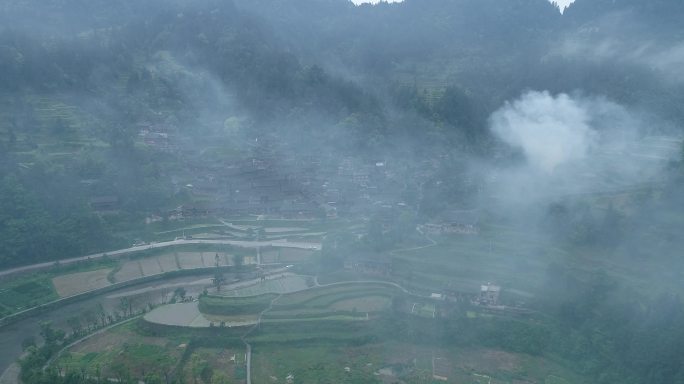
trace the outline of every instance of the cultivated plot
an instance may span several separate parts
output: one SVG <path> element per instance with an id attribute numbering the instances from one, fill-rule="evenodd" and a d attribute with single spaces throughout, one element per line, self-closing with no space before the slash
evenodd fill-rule
<path id="1" fill-rule="evenodd" d="M 226 291 L 219 293 L 223 296 L 236 297 L 255 296 L 270 293 L 275 293 L 282 294 L 300 291 L 309 288 L 313 283 L 312 277 L 307 276 L 291 275 L 274 276 L 269 276 L 265 281 L 255 281 L 253 284 L 235 289 Z"/>
<path id="2" fill-rule="evenodd" d="M 163 272 L 160 264 L 157 257 L 148 257 L 137 260 L 139 261 L 144 276 L 150 276 L 159 274 Z"/>
<path id="3" fill-rule="evenodd" d="M 307 231 L 308 229 L 309 228 L 297 227 L 267 227 L 266 229 L 265 227 L 265 232 L 271 234 L 276 234 L 285 233 L 298 232 Z"/>
<path id="4" fill-rule="evenodd" d="M 179 269 L 178 263 L 174 254 L 165 254 L 165 255 L 161 255 L 157 257 L 158 260 L 162 270 L 162 272 L 167 272 L 174 271 Z"/>
<path id="5" fill-rule="evenodd" d="M 205 373 L 204 378 L 208 378 L 206 372 L 211 372 L 211 383 L 238 383 L 245 378 L 245 372 L 246 354 L 244 349 L 236 348 L 210 348 L 203 347 L 195 349 L 192 354 L 182 369 L 182 374 L 185 379 L 181 382 L 190 383 L 196 382 L 198 368 L 196 363 L 193 366 L 193 361 L 200 363 Z"/>
<path id="6" fill-rule="evenodd" d="M 200 312 L 196 302 L 192 302 L 190 303 L 181 303 L 165 305 L 156 308 L 145 315 L 144 318 L 147 322 L 172 326 L 193 327 L 210 327 L 210 322 Z"/>
<path id="7" fill-rule="evenodd" d="M 117 282 L 121 282 L 139 278 L 143 277 L 142 273 L 142 269 L 137 259 L 132 261 L 127 261 L 122 265 L 120 270 L 115 273 L 114 277 Z"/>
<path id="8" fill-rule="evenodd" d="M 215 266 L 218 260 L 219 265 L 222 265 L 220 257 L 217 257 L 219 253 L 204 252 L 200 254 L 202 259 L 204 267 L 208 267 Z"/>
<path id="9" fill-rule="evenodd" d="M 103 269 L 99 270 L 75 273 L 58 276 L 52 279 L 53 284 L 57 292 L 60 297 L 66 297 L 101 288 L 111 285 L 107 278 L 111 269 Z"/>
<path id="10" fill-rule="evenodd" d="M 416 302 L 412 304 L 411 313 L 421 317 L 432 318 L 436 317 L 436 308 L 434 304 L 430 303 L 422 303 Z"/>
<path id="11" fill-rule="evenodd" d="M 206 267 L 202 256 L 204 252 L 178 252 L 177 255 L 178 260 L 181 267 L 183 269 L 203 268 Z M 211 266 L 212 264 L 208 265 Z"/>
<path id="12" fill-rule="evenodd" d="M 278 258 L 280 262 L 287 263 L 293 263 L 306 261 L 311 258 L 314 252 L 311 251 L 293 248 L 281 248 L 279 251 L 279 256 Z"/>
<path id="13" fill-rule="evenodd" d="M 119 381 L 120 371 L 124 370 L 136 377 L 141 377 L 153 367 L 156 371 L 170 373 L 181 360 L 184 349 L 164 338 L 158 337 L 143 336 L 134 332 L 131 326 L 127 324 L 109 331 L 92 337 L 72 347 L 55 364 L 67 371 L 82 372 L 93 377 L 97 375 L 106 378 L 113 382 Z"/>

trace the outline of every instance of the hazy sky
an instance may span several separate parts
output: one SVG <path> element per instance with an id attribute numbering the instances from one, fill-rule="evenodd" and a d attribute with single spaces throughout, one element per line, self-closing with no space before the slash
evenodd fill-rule
<path id="1" fill-rule="evenodd" d="M 550 0 L 548 1 L 555 2 L 559 5 L 562 10 L 574 2 L 576 0 Z M 381 1 L 381 0 L 351 0 L 352 2 L 356 4 L 367 3 L 377 3 Z M 403 0 L 382 0 L 383 1 L 392 3 L 393 2 L 400 2 Z"/>
<path id="2" fill-rule="evenodd" d="M 382 0 L 350 0 L 354 3 L 358 5 L 358 4 L 367 3 L 372 3 L 374 4 L 379 2 Z M 391 3 L 396 2 L 400 2 L 403 0 L 385 0 L 383 1 Z"/>
<path id="3" fill-rule="evenodd" d="M 560 7 L 562 11 L 564 9 L 568 6 L 574 2 L 576 0 L 551 0 L 549 1 L 557 3 Z"/>

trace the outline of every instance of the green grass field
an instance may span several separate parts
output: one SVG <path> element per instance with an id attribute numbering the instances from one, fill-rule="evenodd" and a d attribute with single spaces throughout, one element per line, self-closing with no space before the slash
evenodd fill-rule
<path id="1" fill-rule="evenodd" d="M 153 370 L 157 372 L 169 372 L 177 366 L 181 360 L 183 349 L 179 348 L 176 340 L 157 337 L 141 336 L 135 332 L 135 325 L 129 323 L 114 328 L 103 334 L 96 335 L 70 349 L 58 359 L 55 365 L 69 370 L 83 371 L 96 377 L 98 368 L 102 377 L 119 378 L 129 374 L 135 377 L 142 377 L 144 373 Z"/>
<path id="2" fill-rule="evenodd" d="M 504 228 L 495 228 L 476 236 L 435 236 L 436 245 L 412 251 L 395 252 L 395 262 L 392 269 L 398 279 L 425 292 L 440 289 L 447 285 L 457 286 L 460 290 L 476 292 L 481 283 L 490 281 L 506 287 L 513 287 L 522 291 L 533 291 L 541 280 L 549 263 L 567 258 L 567 252 L 556 248 L 543 239 L 523 232 Z"/>
<path id="3" fill-rule="evenodd" d="M 59 298 L 48 275 L 40 275 L 34 277 L 22 279 L 6 284 L 0 285 L 0 317 L 4 316 L 48 302 Z"/>
<path id="4" fill-rule="evenodd" d="M 288 376 L 292 377 L 294 382 L 305 383 L 315 383 L 319 382 L 332 383 L 378 383 L 382 382 L 373 374 L 381 359 L 372 353 L 375 349 L 366 347 L 350 348 L 333 344 L 320 344 L 299 348 L 292 346 L 261 346 L 254 349 L 252 365 L 254 365 L 253 380 L 256 383 L 278 382 L 285 383 Z"/>

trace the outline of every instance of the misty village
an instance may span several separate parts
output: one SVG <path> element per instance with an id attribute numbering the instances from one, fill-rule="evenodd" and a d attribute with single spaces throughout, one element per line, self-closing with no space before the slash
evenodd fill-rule
<path id="1" fill-rule="evenodd" d="M 684 7 L 680 0 L 0 0 L 0 384 L 684 384 Z"/>

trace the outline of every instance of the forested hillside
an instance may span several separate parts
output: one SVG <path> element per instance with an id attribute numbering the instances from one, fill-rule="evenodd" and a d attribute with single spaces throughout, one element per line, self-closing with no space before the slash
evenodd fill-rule
<path id="1" fill-rule="evenodd" d="M 664 120 L 672 128 L 684 121 L 682 80 L 676 68 L 677 16 L 683 9 L 677 1 L 577 1 L 562 15 L 546 0 L 521 0 L 508 2 L 463 0 L 456 1 L 408 0 L 403 3 L 355 6 L 343 0 L 313 1 L 219 1 L 79 2 L 58 0 L 37 9 L 24 2 L 7 1 L 2 4 L 0 37 L 2 181 L 3 195 L 2 248 L 3 266 L 55 259 L 125 245 L 141 229 L 143 217 L 163 212 L 189 200 L 172 175 L 183 161 L 183 151 L 158 152 L 140 143 L 141 126 L 162 125 L 178 136 L 184 151 L 199 151 L 204 143 L 221 144 L 226 152 L 239 153 L 258 137 L 277 137 L 281 144 L 296 146 L 301 156 L 318 152 L 374 158 L 421 159 L 427 152 L 457 158 L 471 156 L 488 161 L 511 155 L 489 131 L 490 114 L 528 89 L 597 94 Z M 95 215 L 92 200 L 113 196 L 117 199 L 118 216 Z M 463 174 L 463 164 L 443 163 L 440 173 Z M 642 47 L 643 56 L 628 53 L 634 48 Z M 450 193 L 441 186 L 431 196 Z M 658 61 L 643 59 L 653 51 Z"/>
<path id="2" fill-rule="evenodd" d="M 38 263 L 56 263 L 45 275 L 25 275 L 2 286 L 2 314 L 10 317 L 53 300 L 153 279 L 187 277 L 202 269 L 218 297 L 223 285 L 253 278 L 258 287 L 245 287 L 250 319 L 203 318 L 208 330 L 165 339 L 160 325 L 130 321 L 123 332 L 132 340 L 154 337 L 158 354 L 179 356 L 172 374 L 210 383 L 211 374 L 189 355 L 205 346 L 235 349 L 231 365 L 252 350 L 246 339 L 255 337 L 257 353 L 277 353 L 289 343 L 298 349 L 331 339 L 350 348 L 391 341 L 404 362 L 382 366 L 367 362 L 330 369 L 352 382 L 360 371 L 379 381 L 380 372 L 414 372 L 419 365 L 410 353 L 432 356 L 419 377 L 437 379 L 435 352 L 484 353 L 524 368 L 506 369 L 496 382 L 529 383 L 527 373 L 551 383 L 684 383 L 684 258 L 684 2 L 680 0 L 577 0 L 562 13 L 548 0 L 422 0 L 356 5 L 346 0 L 0 0 L 0 271 Z M 155 309 L 158 292 L 147 285 L 134 304 L 122 295 L 108 320 L 102 304 L 86 325 L 71 317 L 71 335 L 40 322 L 45 345 L 28 340 L 22 375 L 29 382 L 98 382 L 110 380 L 79 373 L 44 369 L 78 361 L 55 355 L 71 342 Z M 234 296 L 207 298 L 208 290 L 193 280 L 188 286 L 205 300 L 198 305 L 179 283 L 161 291 L 161 303 L 181 301 L 198 309 L 190 325 L 209 307 L 215 316 L 235 314 Z M 60 260 L 133 247 L 141 254 L 97 260 L 61 269 Z M 473 369 L 476 363 L 454 358 L 454 370 L 477 382 L 495 382 Z M 161 383 L 162 371 L 143 369 L 137 375 Z M 344 287 L 369 280 L 385 284 L 370 290 Z M 310 374 L 324 365 L 303 363 Z M 196 235 L 219 242 L 199 245 Z M 261 355 L 265 368 L 281 369 Z M 109 350 L 99 358 L 120 359 Z M 206 336 L 225 331 L 225 339 Z M 557 368 L 568 381 L 547 370 Z"/>

